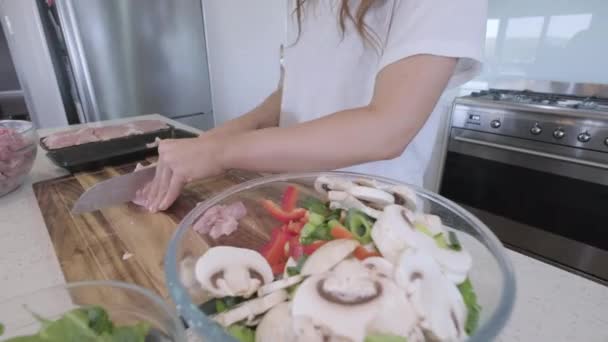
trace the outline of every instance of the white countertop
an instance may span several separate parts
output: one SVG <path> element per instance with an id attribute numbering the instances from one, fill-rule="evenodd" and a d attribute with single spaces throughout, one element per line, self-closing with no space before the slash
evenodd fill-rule
<path id="1" fill-rule="evenodd" d="M 513 315 L 498 341 L 535 341 L 568 342 L 572 341 L 601 342 L 608 342 L 608 288 L 573 274 L 515 252 L 508 252 L 514 265 L 517 281 L 517 296 Z M 34 167 L 25 184 L 14 192 L 0 199 L 0 302 L 5 299 L 65 282 L 31 185 L 33 183 L 66 175 L 66 171 L 55 166 L 47 159 L 43 151 L 39 150 Z M 160 116 L 155 115 L 137 118 L 163 119 L 183 128 L 184 126 Z M 48 134 L 49 130 L 40 131 L 40 136 Z"/>

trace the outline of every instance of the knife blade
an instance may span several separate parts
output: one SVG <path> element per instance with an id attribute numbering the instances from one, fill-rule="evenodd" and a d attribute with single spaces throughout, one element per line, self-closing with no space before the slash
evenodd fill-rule
<path id="1" fill-rule="evenodd" d="M 132 173 L 114 177 L 96 184 L 84 192 L 76 202 L 73 207 L 71 212 L 76 215 L 101 209 L 110 206 L 121 204 L 133 200 L 138 190 L 141 189 L 155 177 L 156 166 L 153 164 Z"/>

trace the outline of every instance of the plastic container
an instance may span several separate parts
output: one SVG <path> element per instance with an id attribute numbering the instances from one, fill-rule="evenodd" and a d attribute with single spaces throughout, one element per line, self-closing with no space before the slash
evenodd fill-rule
<path id="1" fill-rule="evenodd" d="M 37 134 L 31 122 L 16 120 L 0 120 L 0 196 L 7 194 L 22 185 L 26 177 L 31 170 L 36 157 L 37 149 Z"/>
<path id="2" fill-rule="evenodd" d="M 34 313 L 46 319 L 54 320 L 59 318 L 65 313 L 75 308 L 95 305 L 103 307 L 108 313 L 115 326 L 131 325 L 141 322 L 147 322 L 151 328 L 146 340 L 151 342 L 162 341 L 181 342 L 186 341 L 184 328 L 174 309 L 169 307 L 162 299 L 148 290 L 134 285 L 111 281 L 92 281 L 62 285 L 41 290 L 0 303 L 0 322 L 4 324 L 5 331 L 0 340 L 18 336 L 36 334 L 41 326 L 31 313 Z"/>
<path id="3" fill-rule="evenodd" d="M 223 329 L 208 318 L 198 308 L 202 301 L 182 283 L 180 264 L 186 258 L 198 258 L 205 250 L 193 251 L 185 236 L 192 237 L 190 230 L 192 223 L 211 207 L 220 204 L 228 204 L 241 200 L 248 209 L 247 217 L 239 221 L 239 230 L 249 230 L 246 225 L 254 225 L 266 231 L 262 234 L 248 234 L 246 239 L 233 238 L 240 231 L 216 241 L 208 237 L 203 237 L 210 246 L 223 244 L 258 249 L 264 242 L 264 235 L 268 238 L 270 230 L 278 225 L 261 207 L 258 199 L 267 198 L 279 202 L 284 189 L 289 185 L 296 185 L 300 191 L 300 200 L 310 195 L 323 199 L 313 188 L 314 181 L 320 174 L 339 176 L 353 179 L 368 178 L 387 184 L 400 184 L 393 180 L 350 173 L 319 173 L 291 174 L 266 177 L 246 182 L 225 191 L 200 204 L 187 215 L 180 224 L 169 245 L 165 260 L 165 272 L 170 294 L 183 318 L 207 341 L 231 341 Z M 473 269 L 469 275 L 482 308 L 479 327 L 469 341 L 491 341 L 497 336 L 506 323 L 511 313 L 514 303 L 516 288 L 512 266 L 503 246 L 489 229 L 473 215 L 458 205 L 438 195 L 415 186 L 409 186 L 417 192 L 425 212 L 440 216 L 444 224 L 460 232 L 459 237 L 462 244 L 473 256 Z"/>

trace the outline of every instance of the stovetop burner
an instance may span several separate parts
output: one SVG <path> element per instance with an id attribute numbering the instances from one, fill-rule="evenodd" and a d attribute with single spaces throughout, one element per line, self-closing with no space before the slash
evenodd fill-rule
<path id="1" fill-rule="evenodd" d="M 471 97 L 483 99 L 492 101 L 539 105 L 585 110 L 608 112 L 608 98 L 586 97 L 536 92 L 525 90 L 521 91 L 498 89 L 490 89 L 472 93 Z"/>

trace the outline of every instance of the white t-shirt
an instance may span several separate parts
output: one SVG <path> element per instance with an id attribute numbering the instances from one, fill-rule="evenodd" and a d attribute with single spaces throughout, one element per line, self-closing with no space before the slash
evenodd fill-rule
<path id="1" fill-rule="evenodd" d="M 285 74 L 280 122 L 282 127 L 319 118 L 343 110 L 367 105 L 371 100 L 377 74 L 386 66 L 406 57 L 418 54 L 430 54 L 460 58 L 448 87 L 458 86 L 473 78 L 480 70 L 484 44 L 487 0 L 377 0 L 365 17 L 366 23 L 377 36 L 382 47 L 381 52 L 364 43 L 350 20 L 346 20 L 347 28 L 344 34 L 339 30 L 338 15 L 342 0 L 308 0 L 303 14 L 300 39 L 295 43 L 298 31 L 294 0 L 289 0 L 284 57 Z M 368 163 L 351 167 L 347 170 L 384 176 L 421 186 L 438 132 L 439 116 L 436 109 L 400 157 L 392 160 Z M 357 9 L 359 1 L 351 1 L 351 8 Z"/>

